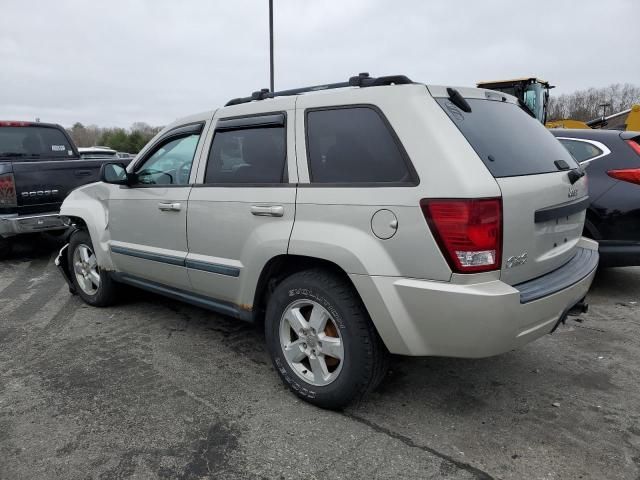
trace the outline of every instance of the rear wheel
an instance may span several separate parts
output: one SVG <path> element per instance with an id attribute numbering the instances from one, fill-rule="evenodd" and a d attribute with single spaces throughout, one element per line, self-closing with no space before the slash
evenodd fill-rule
<path id="1" fill-rule="evenodd" d="M 69 270 L 78 295 L 88 304 L 101 307 L 110 305 L 115 302 L 116 296 L 116 286 L 108 273 L 104 271 L 99 267 L 89 233 L 85 230 L 81 230 L 76 232 L 72 235 L 68 252 Z"/>
<path id="2" fill-rule="evenodd" d="M 277 286 L 268 302 L 265 326 L 267 345 L 275 367 L 284 383 L 299 397 L 322 408 L 341 408 L 361 398 L 376 387 L 386 372 L 387 352 L 370 320 L 362 302 L 352 285 L 340 276 L 325 270 L 315 269 L 293 274 Z"/>

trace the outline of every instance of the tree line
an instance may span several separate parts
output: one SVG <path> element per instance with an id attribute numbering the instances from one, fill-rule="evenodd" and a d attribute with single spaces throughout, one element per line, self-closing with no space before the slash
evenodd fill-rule
<path id="1" fill-rule="evenodd" d="M 78 147 L 105 146 L 121 152 L 125 152 L 136 154 L 164 127 L 154 127 L 142 122 L 134 122 L 129 129 L 114 127 L 105 128 L 94 125 L 84 126 L 81 122 L 76 122 L 72 127 L 67 129 L 74 142 Z"/>
<path id="2" fill-rule="evenodd" d="M 599 88 L 591 88 L 557 96 L 550 96 L 548 110 L 548 120 L 574 119 L 575 120 L 586 121 L 597 118 L 603 115 L 610 115 L 630 108 L 632 104 L 640 103 L 640 87 L 629 84 L 612 84 L 607 87 Z"/>

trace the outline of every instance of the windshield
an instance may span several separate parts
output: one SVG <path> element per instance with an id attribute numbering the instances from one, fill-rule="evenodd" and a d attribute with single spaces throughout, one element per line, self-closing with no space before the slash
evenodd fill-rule
<path id="1" fill-rule="evenodd" d="M 55 157 L 64 158 L 75 155 L 73 149 L 65 135 L 58 129 L 54 127 L 34 126 L 4 126 L 0 128 L 0 156 L 6 156 L 20 158 L 24 158 Z"/>
<path id="2" fill-rule="evenodd" d="M 495 178 L 548 173 L 559 171 L 554 162 L 563 159 L 571 169 L 579 167 L 569 153 L 541 123 L 527 114 L 524 110 L 514 103 L 480 99 L 466 99 L 471 109 L 470 113 L 463 112 L 447 98 L 436 98 L 436 100 L 462 133 Z"/>

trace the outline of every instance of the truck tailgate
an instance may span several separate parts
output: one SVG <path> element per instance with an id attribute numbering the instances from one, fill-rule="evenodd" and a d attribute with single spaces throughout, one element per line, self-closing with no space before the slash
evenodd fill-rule
<path id="1" fill-rule="evenodd" d="M 68 160 L 13 162 L 13 171 L 16 187 L 17 202 L 20 210 L 33 210 L 28 207 L 39 207 L 38 210 L 57 210 L 68 193 L 75 188 L 81 185 L 98 181 L 101 165 L 106 162 L 100 159 L 92 160 Z"/>

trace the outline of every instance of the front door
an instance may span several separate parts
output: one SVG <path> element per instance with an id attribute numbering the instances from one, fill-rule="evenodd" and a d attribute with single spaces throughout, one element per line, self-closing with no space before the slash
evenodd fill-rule
<path id="1" fill-rule="evenodd" d="M 218 113 L 214 119 L 206 165 L 198 175 L 199 181 L 195 184 L 190 197 L 187 228 L 189 248 L 186 264 L 193 288 L 196 292 L 219 301 L 219 309 L 235 316 L 244 317 L 250 315 L 256 283 L 265 264 L 272 258 L 286 253 L 295 215 L 295 202 L 297 177 L 294 142 L 294 129 L 295 99 L 288 102 L 280 101 L 278 105 L 286 108 L 243 117 L 225 118 Z"/>
<path id="2" fill-rule="evenodd" d="M 135 279 L 149 281 L 177 288 L 190 289 L 189 281 L 185 266 L 187 251 L 186 226 L 188 197 L 191 190 L 190 179 L 193 161 L 199 151 L 200 137 L 204 126 L 203 122 L 179 127 L 170 131 L 155 143 L 133 167 L 134 181 L 131 186 L 123 186 L 110 196 L 109 211 L 109 228 L 111 235 L 110 247 L 114 264 L 119 272 Z"/>

